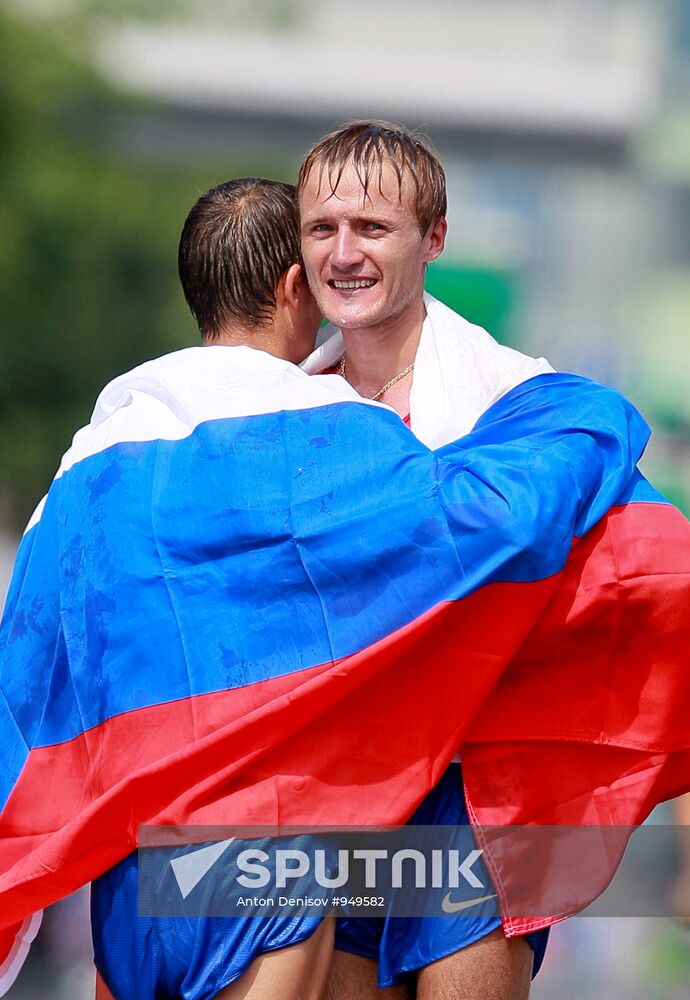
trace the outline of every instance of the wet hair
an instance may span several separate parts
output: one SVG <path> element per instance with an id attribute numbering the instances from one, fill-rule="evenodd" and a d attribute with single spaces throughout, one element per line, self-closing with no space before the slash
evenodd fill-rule
<path id="1" fill-rule="evenodd" d="M 383 121 L 368 120 L 349 122 L 327 135 L 310 151 L 301 167 L 297 182 L 297 194 L 299 198 L 312 171 L 318 169 L 320 182 L 326 177 L 332 194 L 336 193 L 341 177 L 348 164 L 353 165 L 363 186 L 365 199 L 373 178 L 381 191 L 383 167 L 388 163 L 393 167 L 397 176 L 401 196 L 406 176 L 412 181 L 415 190 L 413 203 L 421 235 L 425 235 L 429 228 L 446 215 L 447 203 L 445 174 L 437 155 L 428 139 L 394 124 Z"/>
<path id="2" fill-rule="evenodd" d="M 188 214 L 181 235 L 178 253 L 178 271 L 186 301 L 205 339 L 214 340 L 226 326 L 256 327 L 271 321 L 276 307 L 276 292 L 280 276 L 293 264 L 301 261 L 298 218 L 294 185 L 257 178 L 240 178 L 214 187 L 201 196 Z"/>

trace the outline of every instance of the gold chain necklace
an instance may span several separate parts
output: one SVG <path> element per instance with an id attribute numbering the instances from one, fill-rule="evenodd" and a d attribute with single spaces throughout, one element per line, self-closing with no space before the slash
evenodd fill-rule
<path id="1" fill-rule="evenodd" d="M 409 374 L 414 370 L 415 364 L 414 362 L 397 374 L 375 393 L 373 396 L 369 397 L 372 401 L 376 401 L 389 389 L 399 381 Z M 345 372 L 346 352 L 341 357 L 339 365 L 339 374 L 345 379 Z"/>

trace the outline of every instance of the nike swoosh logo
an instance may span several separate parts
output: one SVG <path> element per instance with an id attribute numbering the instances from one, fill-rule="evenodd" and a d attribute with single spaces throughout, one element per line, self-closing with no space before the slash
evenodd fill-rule
<path id="1" fill-rule="evenodd" d="M 452 901 L 450 892 L 448 892 L 442 901 L 441 907 L 444 912 L 450 914 L 474 907 L 497 897 L 497 893 L 470 900 L 464 900 L 456 902 Z"/>

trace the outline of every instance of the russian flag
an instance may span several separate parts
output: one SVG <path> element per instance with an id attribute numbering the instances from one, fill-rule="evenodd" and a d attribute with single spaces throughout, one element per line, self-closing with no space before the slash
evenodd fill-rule
<path id="1" fill-rule="evenodd" d="M 356 398 L 335 375 L 310 377 L 285 362 L 248 348 L 208 347 L 183 350 L 142 366 L 105 389 L 91 423 L 77 435 L 20 546 L 0 633 L 0 717 L 5 765 L 0 776 L 0 927 L 14 925 L 105 871 L 134 848 L 140 823 L 372 825 L 404 822 L 461 747 L 469 807 L 474 823 L 639 823 L 657 801 L 690 787 L 688 639 L 690 635 L 690 530 L 686 521 L 635 470 L 650 433 L 637 411 L 616 392 L 571 375 L 544 374 L 521 383 L 489 407 L 470 434 L 435 452 L 416 440 L 391 410 Z M 533 926 L 503 908 L 508 934 Z"/>

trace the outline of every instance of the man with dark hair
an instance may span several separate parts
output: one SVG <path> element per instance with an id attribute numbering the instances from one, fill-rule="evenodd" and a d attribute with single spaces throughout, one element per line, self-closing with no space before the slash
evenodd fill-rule
<path id="1" fill-rule="evenodd" d="M 198 325 L 205 344 L 244 343 L 251 337 L 251 345 L 296 362 L 301 361 L 311 349 L 320 314 L 303 279 L 299 246 L 299 231 L 294 187 L 288 184 L 254 178 L 242 178 L 219 185 L 201 196 L 187 216 L 181 235 L 178 254 L 178 270 L 186 301 Z"/>
<path id="2" fill-rule="evenodd" d="M 136 852 L 92 883 L 92 919 L 98 1000 L 165 997 L 271 1000 L 307 997 L 318 1000 L 324 990 L 331 953 L 333 921 L 281 912 L 264 919 L 207 917 L 200 919 L 139 917 L 137 910 L 138 866 Z M 179 274 L 185 296 L 208 352 L 223 351 L 214 357 L 216 365 L 260 383 L 261 376 L 275 376 L 275 359 L 299 361 L 312 349 L 321 316 L 302 274 L 294 186 L 250 177 L 217 185 L 198 200 L 186 218 L 179 245 Z M 222 349 L 229 347 L 241 349 L 235 355 Z M 166 359 L 157 360 L 154 376 Z"/>
<path id="3" fill-rule="evenodd" d="M 531 359 L 505 348 L 423 292 L 426 266 L 442 253 L 447 229 L 445 171 L 428 141 L 386 121 L 353 121 L 330 133 L 311 150 L 300 169 L 297 188 L 301 219 L 302 250 L 309 283 L 322 310 L 337 329 L 307 363 L 307 371 L 336 370 L 362 395 L 391 405 L 424 443 L 434 448 L 448 443 L 470 431 L 483 411 L 512 387 L 552 368 L 542 359 Z M 364 920 L 343 919 L 338 926 L 330 989 L 331 1000 L 351 1000 L 376 995 L 376 963 L 379 986 L 396 986 L 401 998 L 408 996 L 405 974 L 417 971 L 417 997 L 491 997 L 500 1000 L 518 1000 L 528 996 L 530 976 L 541 965 L 547 932 L 507 939 L 497 916 L 473 916 L 465 912 L 456 918 Z M 414 823 L 457 825 L 468 824 L 459 762 L 454 764 L 414 815 Z"/>

